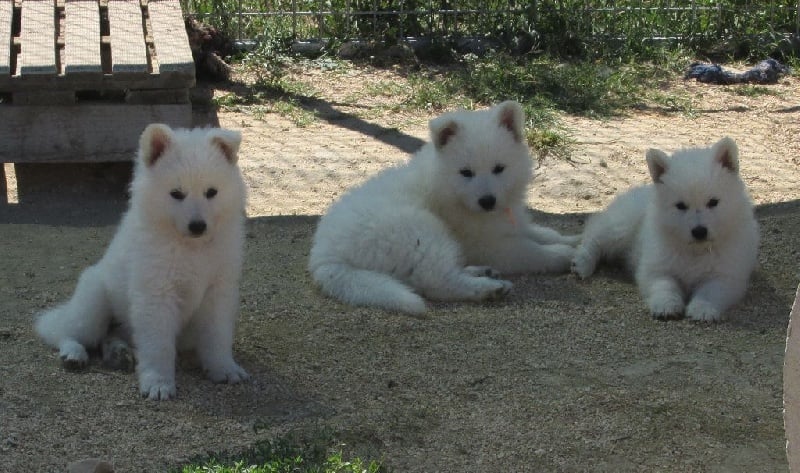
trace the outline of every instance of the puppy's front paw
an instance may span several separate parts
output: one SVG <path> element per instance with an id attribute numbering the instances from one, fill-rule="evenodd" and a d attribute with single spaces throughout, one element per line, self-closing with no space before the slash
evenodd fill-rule
<path id="1" fill-rule="evenodd" d="M 551 244 L 549 245 L 545 245 L 550 255 L 550 261 L 547 270 L 549 272 L 557 272 L 555 273 L 567 272 L 570 270 L 571 264 L 576 251 L 576 249 L 572 246 L 560 244 Z"/>
<path id="2" fill-rule="evenodd" d="M 684 310 L 684 303 L 682 297 L 677 294 L 663 294 L 651 297 L 649 304 L 650 312 L 654 318 L 668 320 L 680 319 Z"/>
<path id="3" fill-rule="evenodd" d="M 576 251 L 572 260 L 571 267 L 571 272 L 575 274 L 582 279 L 586 279 L 594 273 L 596 266 L 596 259 L 583 247 L 579 247 Z"/>
<path id="4" fill-rule="evenodd" d="M 479 277 L 486 277 L 494 279 L 498 279 L 501 275 L 499 272 L 488 266 L 466 266 L 464 269 L 465 272 L 472 276 Z"/>
<path id="5" fill-rule="evenodd" d="M 236 384 L 247 380 L 251 377 L 247 372 L 236 363 L 232 361 L 230 363 L 220 366 L 210 367 L 206 369 L 207 377 L 212 381 L 216 383 L 221 383 Z"/>
<path id="6" fill-rule="evenodd" d="M 143 373 L 140 377 L 140 392 L 142 396 L 152 400 L 168 400 L 176 397 L 176 387 L 174 379 L 159 375 L 156 373 Z"/>
<path id="7" fill-rule="evenodd" d="M 86 350 L 83 345 L 73 340 L 68 340 L 61 343 L 59 347 L 59 356 L 65 369 L 69 371 L 79 370 L 86 367 L 89 358 Z"/>
<path id="8" fill-rule="evenodd" d="M 721 311 L 715 306 L 708 302 L 703 300 L 693 299 L 686 308 L 686 317 L 694 321 L 703 322 L 715 322 L 720 320 L 722 315 Z"/>

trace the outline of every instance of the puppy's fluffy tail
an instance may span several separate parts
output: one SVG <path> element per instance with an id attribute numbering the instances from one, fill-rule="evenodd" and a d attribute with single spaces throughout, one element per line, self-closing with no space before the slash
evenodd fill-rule
<path id="1" fill-rule="evenodd" d="M 89 267 L 81 276 L 73 296 L 67 303 L 41 313 L 35 322 L 35 331 L 46 343 L 54 347 L 59 347 L 66 341 L 75 341 L 85 346 L 94 346 L 104 337 L 107 332 L 110 319 L 110 308 L 105 295 L 103 284 L 102 275 L 96 267 Z"/>
<path id="2" fill-rule="evenodd" d="M 326 263 L 315 267 L 311 271 L 314 278 L 325 293 L 342 301 L 353 305 L 378 307 L 389 310 L 395 310 L 413 314 L 423 314 L 426 309 L 424 300 L 410 288 L 390 275 L 374 271 L 358 269 L 343 263 Z"/>
<path id="3" fill-rule="evenodd" d="M 58 347 L 65 329 L 62 322 L 65 318 L 63 314 L 65 306 L 64 305 L 45 311 L 38 315 L 35 321 L 34 326 L 36 332 L 49 346 Z"/>

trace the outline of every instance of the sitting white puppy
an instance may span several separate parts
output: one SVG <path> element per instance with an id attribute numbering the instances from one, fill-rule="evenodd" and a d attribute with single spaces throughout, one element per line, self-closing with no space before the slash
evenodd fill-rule
<path id="1" fill-rule="evenodd" d="M 128 210 L 103 258 L 83 272 L 71 299 L 65 304 L 43 313 L 36 323 L 36 332 L 49 344 L 58 348 L 65 366 L 73 368 L 85 365 L 88 360 L 87 348 L 114 346 L 106 343 L 111 325 L 121 325 L 121 332 L 130 334 L 134 345 L 141 393 L 151 399 L 166 399 L 176 396 L 175 365 L 177 348 L 194 349 L 202 366 L 212 381 L 236 383 L 249 376 L 234 360 L 232 353 L 233 337 L 239 301 L 238 288 L 242 262 L 246 190 L 236 161 L 241 138 L 238 132 L 220 129 L 174 130 L 165 125 L 154 124 L 147 127 L 141 137 Z"/>

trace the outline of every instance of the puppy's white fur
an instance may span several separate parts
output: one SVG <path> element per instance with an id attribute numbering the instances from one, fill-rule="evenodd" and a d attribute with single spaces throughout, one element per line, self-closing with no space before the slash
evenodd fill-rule
<path id="1" fill-rule="evenodd" d="M 744 295 L 749 278 L 757 263 L 759 232 L 751 201 L 745 186 L 739 175 L 738 148 L 732 139 L 724 138 L 711 147 L 681 150 L 669 156 L 661 150 L 650 149 L 646 156 L 653 184 L 633 189 L 617 197 L 606 210 L 590 219 L 573 262 L 573 272 L 584 278 L 590 276 L 601 259 L 623 259 L 634 273 L 637 284 L 653 316 L 660 318 L 673 318 L 684 314 L 689 319 L 699 321 L 718 321 L 727 309 Z"/>
<path id="2" fill-rule="evenodd" d="M 129 207 L 102 260 L 82 272 L 73 297 L 67 303 L 43 313 L 35 323 L 36 331 L 47 343 L 59 349 L 61 358 L 68 365 L 79 366 L 88 362 L 87 348 L 98 346 L 108 336 L 110 324 L 118 324 L 131 336 L 135 349 L 141 394 L 151 399 L 166 399 L 176 396 L 175 363 L 177 349 L 194 349 L 209 378 L 216 382 L 238 382 L 247 378 L 247 373 L 233 360 L 232 345 L 239 300 L 238 287 L 242 264 L 245 187 L 236 161 L 241 138 L 238 132 L 220 129 L 173 130 L 165 125 L 155 124 L 147 127 L 141 136 Z"/>
<path id="3" fill-rule="evenodd" d="M 487 110 L 449 113 L 430 121 L 430 141 L 405 164 L 385 170 L 343 196 L 320 220 L 310 255 L 309 270 L 324 292 L 350 304 L 372 306 L 412 313 L 422 313 L 426 309 L 423 297 L 440 300 L 485 300 L 504 295 L 511 289 L 511 282 L 496 279 L 495 269 L 503 273 L 567 272 L 577 238 L 562 236 L 557 231 L 531 224 L 524 203 L 527 186 L 532 176 L 532 160 L 524 138 L 524 114 L 518 103 L 508 101 Z"/>

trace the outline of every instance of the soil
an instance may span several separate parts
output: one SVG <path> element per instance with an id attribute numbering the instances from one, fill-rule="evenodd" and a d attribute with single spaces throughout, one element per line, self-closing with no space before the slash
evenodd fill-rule
<path id="1" fill-rule="evenodd" d="M 93 364 L 83 372 L 67 372 L 31 329 L 36 312 L 68 298 L 82 269 L 101 257 L 123 209 L 127 164 L 6 166 L 9 203 L 0 204 L 0 359 L 0 471 L 63 471 L 69 462 L 95 457 L 109 461 L 117 472 L 163 471 L 212 452 L 238 452 L 260 440 L 292 433 L 334 432 L 344 451 L 381 462 L 392 472 L 608 471 L 787 472 L 782 412 L 782 372 L 786 328 L 800 270 L 800 80 L 794 76 L 768 88 L 775 94 L 752 96 L 736 94 L 738 89 L 677 81 L 665 85 L 665 92 L 692 100 L 694 115 L 650 107 L 605 120 L 563 116 L 575 144 L 569 157 L 542 158 L 528 196 L 534 219 L 567 232 L 579 232 L 588 213 L 601 209 L 617 192 L 648 180 L 643 155 L 648 147 L 667 149 L 709 144 L 728 134 L 739 142 L 742 174 L 756 203 L 762 234 L 761 260 L 746 298 L 719 324 L 653 321 L 628 276 L 609 268 L 585 282 L 568 275 L 514 277 L 514 289 L 506 299 L 488 304 L 435 303 L 425 318 L 347 306 L 320 295 L 305 270 L 316 219 L 342 192 L 381 169 L 401 161 L 425 139 L 427 122 L 437 112 L 401 113 L 378 107 L 399 99 L 391 94 L 377 98 L 364 92 L 372 85 L 404 81 L 401 72 L 353 67 L 335 76 L 308 70 L 304 79 L 315 85 L 317 118 L 304 128 L 274 113 L 220 110 L 219 124 L 244 132 L 240 161 L 249 189 L 247 241 L 235 357 L 253 376 L 252 382 L 234 386 L 211 384 L 189 358 L 183 358 L 177 374 L 178 398 L 170 402 L 151 402 L 139 398 L 134 375 Z"/>

